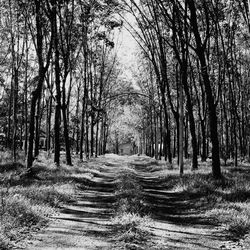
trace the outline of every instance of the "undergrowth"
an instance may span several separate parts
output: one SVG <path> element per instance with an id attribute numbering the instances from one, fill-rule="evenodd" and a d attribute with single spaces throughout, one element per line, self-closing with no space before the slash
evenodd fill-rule
<path id="1" fill-rule="evenodd" d="M 244 166 L 238 169 L 232 168 L 225 168 L 223 172 L 223 180 L 215 180 L 211 174 L 205 173 L 202 168 L 196 173 L 189 173 L 181 177 L 176 178 L 176 176 L 166 176 L 165 180 L 172 179 L 171 187 L 173 191 L 185 193 L 187 196 L 202 199 L 207 205 L 207 209 L 206 216 L 221 225 L 227 231 L 230 238 L 237 239 L 250 232 L 250 174 L 249 167 Z"/>
<path id="2" fill-rule="evenodd" d="M 50 159 L 41 159 L 34 163 L 34 167 L 38 168 L 37 175 L 39 175 L 39 179 L 29 180 L 31 179 L 19 179 L 25 169 L 21 164 L 12 168 L 7 162 L 8 157 L 6 152 L 3 158 L 7 161 L 2 166 L 0 173 L 0 249 L 10 249 L 18 247 L 18 242 L 26 237 L 29 231 L 46 225 L 51 215 L 56 212 L 56 208 L 60 206 L 61 203 L 66 203 L 72 201 L 74 197 L 75 188 L 72 182 L 68 183 L 68 178 L 70 175 L 67 171 L 59 169 L 55 170 L 50 161 Z M 50 179 L 42 178 L 50 176 Z M 58 182 L 58 176 L 60 176 L 60 182 Z"/>
<path id="3" fill-rule="evenodd" d="M 112 219 L 112 223 L 114 227 L 115 237 L 115 241 L 118 242 L 115 249 L 143 249 L 148 242 L 150 234 L 148 227 L 150 225 L 151 221 L 150 217 L 146 213 L 146 207 L 143 198 L 143 194 L 142 189 L 132 169 L 127 168 L 120 173 L 118 180 L 117 188 L 115 193 L 116 197 L 116 202 L 115 206 L 116 210 L 114 218 Z"/>

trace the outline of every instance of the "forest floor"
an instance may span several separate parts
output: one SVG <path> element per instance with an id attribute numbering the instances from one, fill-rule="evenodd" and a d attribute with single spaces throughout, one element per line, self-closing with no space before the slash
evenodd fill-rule
<path id="1" fill-rule="evenodd" d="M 77 185 L 75 200 L 67 205 L 63 205 L 57 214 L 52 216 L 49 225 L 43 229 L 29 235 L 23 248 L 31 250 L 46 249 L 84 249 L 88 250 L 103 249 L 159 249 L 183 249 L 187 250 L 192 249 L 196 250 L 203 249 L 250 249 L 250 239 L 247 234 L 237 240 L 229 237 L 221 224 L 217 223 L 208 215 L 207 211 L 212 209 L 212 204 L 206 199 L 196 194 L 191 194 L 175 187 L 171 183 L 168 173 L 176 170 L 169 170 L 164 163 L 158 163 L 150 158 L 143 156 L 133 156 L 129 157 L 113 155 L 107 155 L 84 163 L 83 167 L 87 169 L 85 174 L 75 175 Z M 132 218 L 133 223 L 126 223 L 120 214 L 128 204 L 124 203 L 124 199 L 121 199 L 120 208 L 117 209 L 117 189 L 119 177 L 123 171 L 130 171 L 126 178 L 131 176 L 138 182 L 139 188 L 133 191 L 134 195 L 141 191 L 140 201 L 145 211 L 141 213 L 141 220 L 146 221 L 140 230 L 135 228 L 140 226 L 132 212 L 128 212 L 126 216 Z M 142 211 L 139 207 L 137 211 Z M 125 227 L 120 226 L 124 223 Z"/>

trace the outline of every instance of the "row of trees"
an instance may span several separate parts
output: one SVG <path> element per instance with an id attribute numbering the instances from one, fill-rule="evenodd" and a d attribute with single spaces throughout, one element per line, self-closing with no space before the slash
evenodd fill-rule
<path id="1" fill-rule="evenodd" d="M 191 135 L 192 155 L 192 169 L 196 169 L 198 165 L 198 153 L 205 162 L 211 151 L 212 163 L 212 170 L 214 178 L 221 178 L 220 156 L 226 161 L 230 158 L 234 158 L 237 167 L 238 157 L 249 157 L 249 122 L 247 118 L 249 113 L 248 101 L 249 97 L 249 9 L 248 1 L 225 0 L 221 1 L 215 0 L 206 0 L 202 1 L 184 0 L 165 1 L 159 0 L 129 1 L 123 0 L 124 11 L 133 15 L 137 24 L 137 28 L 127 22 L 127 26 L 138 43 L 141 49 L 141 56 L 145 63 L 141 66 L 144 72 L 150 72 L 147 76 L 139 78 L 142 89 L 153 90 L 147 94 L 156 95 L 150 98 L 148 108 L 147 125 L 144 130 L 147 140 L 151 140 L 150 154 L 156 157 L 164 151 L 170 163 L 177 150 L 181 175 L 183 171 L 183 154 L 188 154 L 188 136 Z M 155 101 L 159 104 L 156 110 Z M 150 125 L 151 129 L 147 130 Z"/>
<path id="2" fill-rule="evenodd" d="M 31 0 L 2 0 L 0 4 L 1 24 L 0 74 L 1 94 L 0 132 L 5 136 L 5 146 L 11 149 L 15 162 L 18 148 L 22 148 L 27 156 L 27 168 L 31 169 L 34 158 L 38 156 L 41 131 L 46 135 L 46 151 L 54 150 L 54 162 L 59 165 L 60 161 L 60 150 L 65 147 L 67 164 L 71 165 L 71 155 L 73 147 L 80 159 L 105 153 L 109 142 L 117 146 L 119 142 L 129 137 L 137 144 L 140 152 L 159 158 L 164 156 L 171 165 L 173 157 L 177 155 L 181 174 L 183 173 L 183 157 L 192 155 L 192 169 L 197 169 L 199 154 L 204 162 L 211 153 L 212 161 L 212 170 L 214 178 L 221 178 L 220 157 L 226 162 L 229 158 L 233 158 L 237 167 L 238 157 L 249 157 L 249 123 L 247 118 L 249 113 L 248 101 L 249 97 L 249 35 L 250 27 L 248 2 L 235 0 L 176 0 L 172 1 L 150 0 L 137 1 L 133 0 Z M 117 60 L 116 45 L 117 32 L 123 24 L 130 31 L 140 47 L 138 68 L 133 72 L 137 83 L 137 89 L 121 77 L 122 67 Z M 127 22 L 126 15 L 133 15 L 136 24 Z"/>
<path id="3" fill-rule="evenodd" d="M 33 160 L 38 156 L 41 131 L 45 132 L 46 140 L 46 148 L 49 152 L 53 147 L 54 155 L 54 162 L 59 165 L 60 161 L 60 150 L 65 146 L 67 164 L 71 166 L 71 150 L 74 145 L 82 160 L 84 152 L 88 157 L 105 151 L 107 136 L 107 116 L 106 111 L 110 102 L 106 100 L 106 96 L 111 93 L 118 74 L 114 40 L 114 30 L 120 27 L 121 23 L 114 19 L 117 6 L 117 2 L 92 0 L 88 1 L 68 0 L 35 0 L 31 1 L 21 0 L 16 1 L 10 0 L 2 0 L 0 8 L 1 14 L 1 75 L 1 131 L 5 136 L 5 147 L 12 149 L 13 161 L 16 161 L 17 149 L 22 148 L 27 156 L 27 168 L 31 170 Z"/>

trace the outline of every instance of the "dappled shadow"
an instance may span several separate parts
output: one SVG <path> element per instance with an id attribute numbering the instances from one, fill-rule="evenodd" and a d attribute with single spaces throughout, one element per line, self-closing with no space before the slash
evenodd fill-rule
<path id="1" fill-rule="evenodd" d="M 201 203 L 199 198 L 191 198 L 186 195 L 182 193 L 177 193 L 165 192 L 163 193 L 153 189 L 145 189 L 144 196 L 146 202 L 150 208 L 150 211 L 152 218 L 162 221 L 172 222 L 173 223 L 183 225 L 191 225 L 189 224 L 198 225 L 211 225 L 212 223 L 208 218 L 204 217 L 203 213 L 205 209 L 207 209 L 208 204 Z"/>
<path id="2" fill-rule="evenodd" d="M 105 174 L 95 175 L 97 176 L 91 179 L 86 179 L 82 178 L 82 180 L 78 182 L 80 184 L 79 189 L 79 193 L 77 198 L 77 202 L 71 204 L 62 208 L 60 215 L 57 219 L 64 221 L 69 221 L 78 223 L 81 225 L 84 235 L 99 237 L 107 236 L 110 232 L 110 226 L 109 222 L 111 217 L 113 214 L 113 203 L 115 202 L 115 198 L 113 193 L 115 186 L 114 179 L 111 175 L 107 176 Z"/>
<path id="3" fill-rule="evenodd" d="M 152 171 L 152 172 L 141 162 L 140 164 L 132 162 L 130 165 L 134 167 L 137 172 L 137 179 L 144 190 L 144 199 L 146 204 L 149 208 L 151 217 L 156 220 L 163 222 L 173 223 L 178 225 L 182 225 L 209 226 L 214 225 L 214 222 L 204 216 L 204 211 L 213 206 L 214 205 L 200 200 L 205 194 L 195 194 L 184 192 L 174 192 L 170 190 L 180 177 L 172 175 L 165 178 L 164 179 L 160 177 Z"/>
<path id="4" fill-rule="evenodd" d="M 110 222 L 113 215 L 113 205 L 115 202 L 114 192 L 115 184 L 115 174 L 107 171 L 104 168 L 99 170 L 96 174 L 87 176 L 85 175 L 76 175 L 77 181 L 70 177 L 68 180 L 74 180 L 77 185 L 76 201 L 74 201 L 69 204 L 60 206 L 60 213 L 53 216 L 53 220 L 49 228 L 45 231 L 37 235 L 38 242 L 37 243 L 38 248 L 32 247 L 27 249 L 41 249 L 41 247 L 52 249 L 52 246 L 56 248 L 61 245 L 63 250 L 68 248 L 66 247 L 77 247 L 80 249 L 103 249 L 109 249 L 110 244 L 109 239 L 112 233 L 112 226 Z"/>
<path id="5" fill-rule="evenodd" d="M 0 167 L 0 173 L 2 173 L 12 171 L 21 170 L 25 168 L 25 167 L 22 163 L 16 162 L 14 163 L 6 163 L 2 164 L 1 162 Z"/>
<path id="6" fill-rule="evenodd" d="M 140 163 L 131 162 L 130 166 L 135 169 L 137 180 L 143 188 L 144 203 L 148 207 L 149 215 L 153 220 L 153 224 L 149 227 L 154 235 L 153 239 L 156 242 L 162 242 L 162 248 L 158 249 L 176 249 L 180 250 L 195 249 L 219 249 L 223 241 L 226 240 L 226 235 L 219 228 L 215 221 L 205 215 L 206 211 L 212 208 L 214 203 L 207 199 L 206 194 L 203 190 L 199 193 L 184 191 L 175 191 L 176 183 L 182 182 L 186 180 L 173 173 L 168 175 L 160 176 L 162 169 L 156 164 L 153 166 L 144 165 L 142 160 Z M 210 175 L 204 174 L 201 179 L 207 178 L 210 179 Z M 158 170 L 155 171 L 154 166 Z M 223 183 L 218 185 L 225 185 Z"/>
<path id="7" fill-rule="evenodd" d="M 132 178 L 142 186 L 143 200 L 145 204 L 145 208 L 154 222 L 149 224 L 152 234 L 152 238 L 164 241 L 165 247 L 161 249 L 219 249 L 206 245 L 208 241 L 213 241 L 222 235 L 213 235 L 211 230 L 204 231 L 204 228 L 210 228 L 214 227 L 213 223 L 204 216 L 204 212 L 208 207 L 214 205 L 200 200 L 205 194 L 194 195 L 186 192 L 175 192 L 171 190 L 175 184 L 179 181 L 180 177 L 176 175 L 172 175 L 164 177 L 159 176 L 159 172 L 155 171 L 154 167 L 160 167 L 157 162 L 149 159 L 146 162 L 136 159 L 127 164 L 136 170 L 132 172 L 132 177 L 124 175 L 127 178 Z M 120 161 L 104 163 L 96 172 L 92 173 L 88 176 L 70 176 L 67 181 L 74 181 L 77 185 L 78 189 L 77 196 L 77 201 L 61 207 L 61 213 L 53 218 L 58 222 L 49 230 L 51 234 L 57 234 L 56 240 L 62 239 L 66 234 L 72 238 L 76 236 L 89 237 L 93 240 L 97 238 L 109 244 L 118 239 L 111 238 L 114 233 L 114 229 L 111 220 L 116 207 L 118 182 L 117 184 L 118 169 L 124 165 L 122 158 Z M 206 237 L 206 242 L 198 239 Z M 148 249 L 158 249 L 153 247 Z M 85 248 L 89 250 L 95 248 Z M 188 247 L 185 245 L 189 243 Z M 149 238 L 151 239 L 151 233 Z"/>

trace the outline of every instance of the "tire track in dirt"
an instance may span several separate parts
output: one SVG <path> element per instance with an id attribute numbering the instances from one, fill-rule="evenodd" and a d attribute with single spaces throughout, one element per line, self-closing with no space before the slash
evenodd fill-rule
<path id="1" fill-rule="evenodd" d="M 156 249 L 200 250 L 211 249 L 211 250 L 222 249 L 226 240 L 225 234 L 217 227 L 210 222 L 208 218 L 206 218 L 199 204 L 199 199 L 194 197 L 190 198 L 181 193 L 174 192 L 167 189 L 167 185 L 160 180 L 160 176 L 155 172 L 150 171 L 147 163 L 143 162 L 143 160 L 135 159 L 135 161 L 130 164 L 136 170 L 138 178 L 144 190 L 145 203 L 150 207 L 150 212 L 153 222 L 150 228 L 153 235 L 152 238 Z"/>
<path id="2" fill-rule="evenodd" d="M 115 181 L 120 168 L 128 164 L 135 170 L 138 179 L 144 190 L 145 203 L 149 206 L 152 220 L 152 224 L 149 229 L 152 234 L 150 248 L 141 246 L 141 249 L 150 250 L 160 250 L 167 249 L 176 250 L 235 249 L 243 249 L 238 247 L 231 248 L 231 245 L 227 243 L 226 237 L 219 228 L 212 224 L 204 215 L 202 207 L 199 206 L 198 198 L 192 197 L 188 197 L 181 193 L 174 192 L 168 189 L 160 179 L 159 173 L 153 172 L 148 168 L 150 159 L 146 157 L 128 157 L 108 156 L 92 162 L 91 164 L 100 164 L 103 166 L 99 172 L 93 174 L 92 178 L 82 180 L 82 188 L 78 191 L 77 198 L 77 202 L 64 206 L 59 214 L 52 218 L 52 222 L 49 227 L 35 234 L 28 247 L 24 248 L 29 250 L 52 249 L 78 249 L 95 250 L 100 249 L 107 250 L 114 249 L 114 239 L 112 237 L 112 226 L 110 222 L 113 215 L 113 204 L 115 201 L 114 193 Z"/>
<path id="3" fill-rule="evenodd" d="M 117 168 L 117 164 L 108 164 L 102 172 L 96 173 L 90 179 L 83 179 L 77 194 L 77 201 L 61 208 L 60 213 L 52 217 L 52 221 L 48 227 L 33 235 L 31 240 L 25 249 L 30 250 L 51 249 L 78 249 L 95 250 L 100 249 L 107 250 L 111 250 L 110 233 L 111 228 L 110 221 L 113 212 L 112 205 L 114 201 L 114 196 L 113 191 L 114 187 L 115 175 Z"/>

